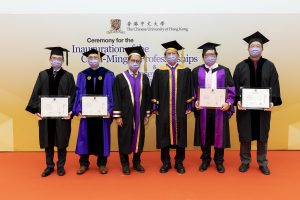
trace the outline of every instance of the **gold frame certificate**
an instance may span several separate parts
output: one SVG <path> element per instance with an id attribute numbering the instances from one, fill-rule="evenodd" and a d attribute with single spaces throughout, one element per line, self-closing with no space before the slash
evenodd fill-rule
<path id="1" fill-rule="evenodd" d="M 82 101 L 82 115 L 84 116 L 91 117 L 95 117 L 99 116 L 99 117 L 108 115 L 108 97 L 106 96 L 100 96 L 84 95 L 86 96 L 82 96 L 81 103 Z"/>
<path id="2" fill-rule="evenodd" d="M 241 104 L 242 108 L 248 109 L 261 110 L 265 109 L 270 108 L 271 94 L 271 89 L 269 88 L 241 88 L 241 93 L 240 91 L 241 97 Z"/>
<path id="3" fill-rule="evenodd" d="M 69 101 L 69 97 L 58 97 L 42 96 L 44 97 L 40 97 L 41 105 L 41 117 L 44 118 L 61 118 L 68 117 L 68 111 Z"/>
<path id="4" fill-rule="evenodd" d="M 199 88 L 198 94 L 200 107 L 211 108 L 221 108 L 225 102 L 226 98 L 226 89 L 222 89 L 206 88 Z"/>

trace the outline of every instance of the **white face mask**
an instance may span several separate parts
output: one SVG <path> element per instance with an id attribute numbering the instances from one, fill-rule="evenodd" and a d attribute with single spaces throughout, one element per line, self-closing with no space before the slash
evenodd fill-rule
<path id="1" fill-rule="evenodd" d="M 249 52 L 252 57 L 256 57 L 261 55 L 262 51 L 262 48 L 257 47 L 253 47 L 249 49 Z"/>
<path id="2" fill-rule="evenodd" d="M 167 57 L 167 61 L 172 63 L 177 62 L 177 55 L 172 53 L 170 54 L 168 54 Z"/>
<path id="3" fill-rule="evenodd" d="M 62 61 L 56 59 L 52 59 L 54 60 L 51 60 L 51 66 L 56 69 L 60 68 L 62 65 Z"/>
<path id="4" fill-rule="evenodd" d="M 217 59 L 216 56 L 207 56 L 209 57 L 205 57 L 204 60 L 205 64 L 209 66 L 211 66 L 215 64 Z"/>
<path id="5" fill-rule="evenodd" d="M 99 60 L 97 59 L 92 59 L 88 60 L 89 65 L 93 67 L 97 67 L 99 64 Z"/>

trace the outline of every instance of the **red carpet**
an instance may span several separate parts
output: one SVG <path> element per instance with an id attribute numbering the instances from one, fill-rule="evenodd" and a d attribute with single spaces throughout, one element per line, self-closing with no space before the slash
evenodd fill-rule
<path id="1" fill-rule="evenodd" d="M 196 151 L 187 151 L 185 160 L 186 174 L 180 176 L 173 168 L 168 174 L 160 174 L 159 169 L 161 164 L 159 152 L 146 152 L 142 154 L 142 163 L 146 170 L 146 174 L 140 174 L 132 170 L 131 176 L 126 176 L 122 175 L 118 155 L 115 151 L 108 160 L 109 173 L 106 175 L 99 174 L 95 163 L 96 159 L 92 155 L 90 170 L 85 174 L 80 176 L 76 175 L 76 171 L 79 166 L 78 161 L 78 156 L 72 152 L 68 154 L 66 168 L 67 174 L 63 177 L 57 176 L 56 172 L 43 179 L 40 175 L 45 166 L 44 163 L 44 153 L 40 152 L 12 153 L 0 153 L 0 200 L 20 200 L 26 199 L 31 200 L 40 199 L 44 200 L 49 199 L 84 199 L 88 200 L 99 199 L 105 199 L 109 200 L 116 199 L 120 200 L 131 199 L 153 200 L 158 199 L 171 200 L 232 199 L 241 199 L 245 200 L 249 199 L 262 200 L 278 199 L 287 200 L 300 199 L 300 151 L 269 151 L 268 156 L 270 164 L 271 176 L 266 176 L 261 174 L 257 166 L 255 152 L 253 152 L 253 161 L 249 170 L 246 174 L 238 172 L 239 160 L 239 151 L 225 151 L 225 162 L 226 172 L 222 174 L 217 173 L 214 163 L 206 172 L 199 172 L 198 169 L 200 162 L 199 158 L 200 152 Z"/>

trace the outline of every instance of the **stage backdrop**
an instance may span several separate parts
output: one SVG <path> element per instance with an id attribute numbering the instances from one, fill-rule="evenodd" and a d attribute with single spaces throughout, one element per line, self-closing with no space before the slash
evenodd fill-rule
<path id="1" fill-rule="evenodd" d="M 87 14 L 53 15 L 48 14 L 42 15 L 23 15 L 19 14 L 11 15 L 1 14 L 0 19 L 1 32 L 0 43 L 1 64 L 0 71 L 0 151 L 32 151 L 39 150 L 38 139 L 38 129 L 36 117 L 24 111 L 39 72 L 49 67 L 49 52 L 43 48 L 54 46 L 61 46 L 70 50 L 69 57 L 69 66 L 63 66 L 67 70 L 72 72 L 76 80 L 77 73 L 88 67 L 81 53 L 92 47 L 97 48 L 106 53 L 102 65 L 113 71 L 116 75 L 127 69 L 126 62 L 127 57 L 120 47 L 126 47 L 136 45 L 141 45 L 145 48 L 148 59 L 148 75 L 151 80 L 153 72 L 159 65 L 163 64 L 163 56 L 164 50 L 160 44 L 172 40 L 176 40 L 185 47 L 185 65 L 192 69 L 202 63 L 201 51 L 196 48 L 206 42 L 220 43 L 218 63 L 227 66 L 233 72 L 237 63 L 248 57 L 247 45 L 242 39 L 258 30 L 271 40 L 264 47 L 263 56 L 274 62 L 278 70 L 281 86 L 283 106 L 273 109 L 269 145 L 269 149 L 300 149 L 300 95 L 299 91 L 300 75 L 300 56 L 299 52 L 300 40 L 300 14 L 233 14 L 153 15 L 91 15 Z M 145 150 L 155 150 L 155 118 L 153 115 L 146 130 Z M 239 145 L 235 114 L 230 121 L 232 149 L 238 149 Z M 194 117 L 191 113 L 188 118 L 188 149 L 198 149 L 193 146 Z M 76 143 L 79 121 L 76 117 L 72 122 L 72 132 L 69 150 L 74 150 Z M 115 122 L 111 125 L 112 150 L 117 150 L 117 134 Z"/>

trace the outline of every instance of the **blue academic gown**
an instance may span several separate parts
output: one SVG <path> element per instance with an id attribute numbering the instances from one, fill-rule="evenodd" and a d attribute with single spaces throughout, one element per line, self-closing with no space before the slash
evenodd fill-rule
<path id="1" fill-rule="evenodd" d="M 91 93 L 91 83 L 94 87 L 94 95 L 103 95 L 108 96 L 108 112 L 111 117 L 98 119 L 100 123 L 97 129 L 93 125 L 93 131 L 99 132 L 99 135 L 104 136 L 98 141 L 92 141 L 95 142 L 101 143 L 100 145 L 102 149 L 98 153 L 90 152 L 89 143 L 89 132 L 89 122 L 90 118 L 82 118 L 80 121 L 79 129 L 76 148 L 76 154 L 82 155 L 97 154 L 103 154 L 106 158 L 110 153 L 110 126 L 112 121 L 113 107 L 113 95 L 114 73 L 103 67 L 101 67 L 96 70 L 89 68 L 79 73 L 77 79 L 77 86 L 76 97 L 73 109 L 73 114 L 77 116 L 79 112 L 82 112 L 82 106 L 81 102 L 82 96 Z"/>

